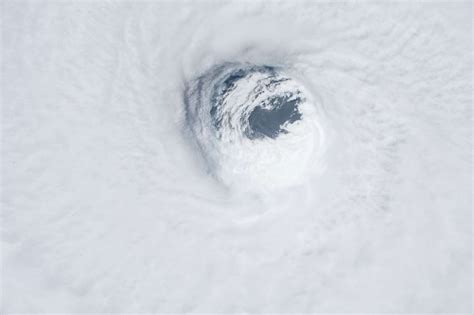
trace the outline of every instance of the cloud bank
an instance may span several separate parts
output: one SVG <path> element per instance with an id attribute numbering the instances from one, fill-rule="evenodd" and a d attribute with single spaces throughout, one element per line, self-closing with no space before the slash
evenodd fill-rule
<path id="1" fill-rule="evenodd" d="M 8 2 L 2 2 L 2 310 L 7 313 L 28 312 L 469 312 L 471 308 L 471 238 L 472 16 L 470 3 L 327 3 L 310 1 L 138 2 Z M 255 109 L 277 110 L 268 104 L 276 94 L 293 102 L 295 114 L 269 129 L 257 127 L 261 117 Z M 246 74 L 223 83 L 241 69 Z M 254 66 L 278 70 L 256 72 Z M 225 125 L 212 123 L 229 116 Z M 270 79 L 289 79 L 279 84 Z"/>

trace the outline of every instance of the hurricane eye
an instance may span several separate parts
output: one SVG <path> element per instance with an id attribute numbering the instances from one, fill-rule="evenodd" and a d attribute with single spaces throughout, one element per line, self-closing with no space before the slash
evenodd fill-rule
<path id="1" fill-rule="evenodd" d="M 291 185 L 301 180 L 307 167 L 315 158 L 322 142 L 322 130 L 319 126 L 316 107 L 304 86 L 280 69 L 273 66 L 229 63 L 214 68 L 192 81 L 185 95 L 188 123 L 194 137 L 209 164 L 211 171 L 220 181 L 229 186 L 253 187 L 266 190 L 270 188 Z M 277 171 L 283 167 L 287 172 Z"/>

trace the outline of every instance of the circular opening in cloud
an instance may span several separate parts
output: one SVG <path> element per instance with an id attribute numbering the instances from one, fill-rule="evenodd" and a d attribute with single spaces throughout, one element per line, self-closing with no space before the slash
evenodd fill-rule
<path id="1" fill-rule="evenodd" d="M 311 165 L 316 163 L 322 151 L 323 134 L 316 108 L 311 96 L 301 83 L 285 74 L 283 70 L 273 66 L 227 63 L 213 68 L 191 82 L 185 93 L 185 99 L 187 114 L 187 122 L 194 137 L 206 160 L 213 175 L 224 184 L 233 188 L 256 191 L 267 191 L 300 183 L 304 180 Z"/>

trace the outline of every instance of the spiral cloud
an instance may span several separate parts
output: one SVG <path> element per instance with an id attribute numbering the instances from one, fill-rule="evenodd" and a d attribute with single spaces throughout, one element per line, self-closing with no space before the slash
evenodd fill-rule
<path id="1" fill-rule="evenodd" d="M 1 117 L 1 283 L 0 313 L 124 314 L 129 313 L 287 314 L 302 313 L 472 313 L 472 1 L 310 1 L 306 0 L 200 1 L 3 1 L 1 5 L 2 44 Z"/>

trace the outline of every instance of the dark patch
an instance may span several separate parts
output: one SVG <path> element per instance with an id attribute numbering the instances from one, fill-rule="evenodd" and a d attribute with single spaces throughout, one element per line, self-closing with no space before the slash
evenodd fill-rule
<path id="1" fill-rule="evenodd" d="M 250 139 L 255 139 L 267 137 L 275 139 L 282 133 L 287 133 L 287 131 L 281 127 L 286 123 L 290 124 L 301 119 L 301 114 L 298 109 L 298 105 L 302 100 L 299 98 L 291 98 L 291 96 L 278 96 L 269 101 L 272 105 L 269 109 L 258 106 L 251 112 L 248 119 L 249 125 L 244 134 Z"/>

